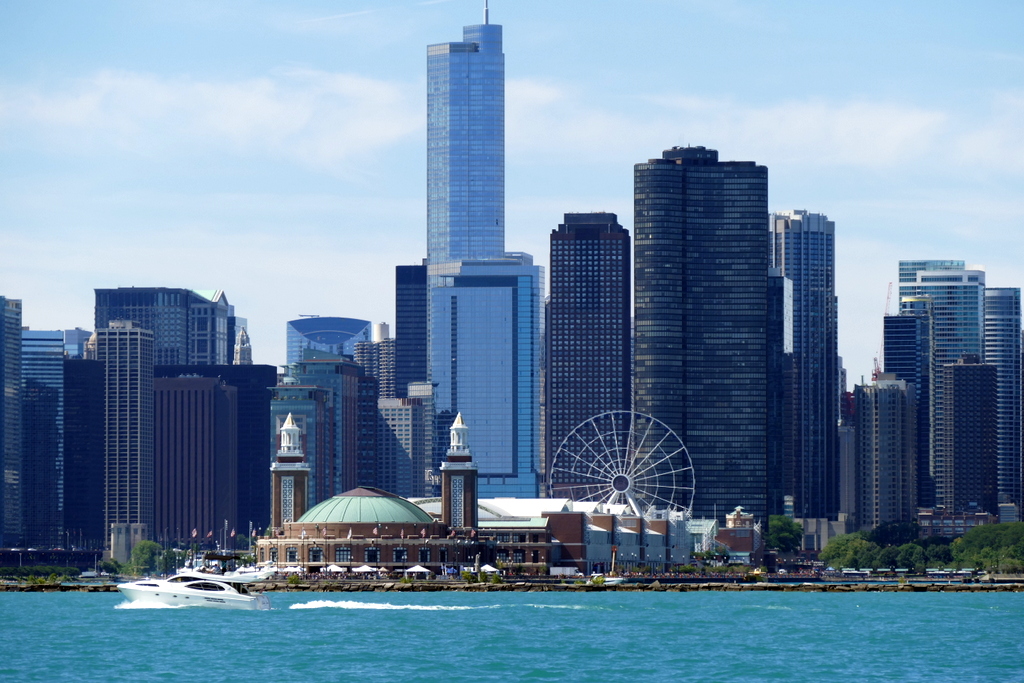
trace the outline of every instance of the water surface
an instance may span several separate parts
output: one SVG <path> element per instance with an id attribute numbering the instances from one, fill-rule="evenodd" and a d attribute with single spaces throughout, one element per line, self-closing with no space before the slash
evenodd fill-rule
<path id="1" fill-rule="evenodd" d="M 274 609 L 268 612 L 157 608 L 127 602 L 118 594 L 2 593 L 0 605 L 5 641 L 0 654 L 0 680 L 261 681 L 509 681 L 520 680 L 593 682 L 674 680 L 731 681 L 1024 681 L 1024 594 L 866 593 L 702 593 L 501 593 L 270 593 Z"/>

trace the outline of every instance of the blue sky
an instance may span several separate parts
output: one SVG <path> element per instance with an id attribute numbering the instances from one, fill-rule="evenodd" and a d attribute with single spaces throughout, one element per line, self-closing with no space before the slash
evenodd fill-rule
<path id="1" fill-rule="evenodd" d="M 313 2 L 47 2 L 0 3 L 0 294 L 24 300 L 25 323 L 36 329 L 92 326 L 93 288 L 136 285 L 223 289 L 250 324 L 256 362 L 279 364 L 284 360 L 284 322 L 301 314 L 337 315 L 393 322 L 393 266 L 419 262 L 425 251 L 425 46 L 461 38 L 461 26 L 482 20 L 478 0 L 345 0 Z M 887 287 L 901 258 L 956 258 L 987 267 L 989 286 L 1024 286 L 1024 4 L 1016 2 L 750 2 L 737 0 L 491 1 L 491 20 L 504 26 L 507 87 L 507 248 L 548 261 L 547 236 L 564 212 L 607 210 L 632 227 L 632 166 L 680 143 L 715 147 L 725 159 L 754 160 L 769 167 L 771 208 L 820 211 L 836 221 L 841 351 L 852 382 L 869 373 L 879 342 Z"/>

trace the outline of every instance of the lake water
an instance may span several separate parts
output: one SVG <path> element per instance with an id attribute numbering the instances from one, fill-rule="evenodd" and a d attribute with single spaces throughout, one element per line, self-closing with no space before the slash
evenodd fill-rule
<path id="1" fill-rule="evenodd" d="M 0 648 L 0 680 L 169 681 L 514 681 L 519 680 L 593 682 L 682 680 L 729 681 L 1024 681 L 1024 594 L 864 593 L 706 593 L 473 594 L 469 593 L 271 593 L 271 612 L 141 608 L 116 594 L 0 593 L 3 644 Z"/>

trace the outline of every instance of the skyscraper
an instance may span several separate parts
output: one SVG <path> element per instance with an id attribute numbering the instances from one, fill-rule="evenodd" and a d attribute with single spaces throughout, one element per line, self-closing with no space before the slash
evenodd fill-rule
<path id="1" fill-rule="evenodd" d="M 915 454 L 917 422 L 914 411 L 914 394 L 905 380 L 897 380 L 891 375 L 883 375 L 871 386 L 855 386 L 857 455 L 857 522 L 861 528 L 871 529 L 885 523 L 911 521 L 916 511 Z"/>
<path id="2" fill-rule="evenodd" d="M 413 382 L 426 382 L 429 376 L 429 298 L 427 284 L 427 265 L 396 266 L 395 377 L 395 397 L 402 398 L 409 396 L 408 385 Z"/>
<path id="3" fill-rule="evenodd" d="M 793 391 L 793 282 L 782 275 L 780 268 L 770 268 L 768 278 L 767 345 L 767 506 L 769 515 L 785 515 L 785 501 L 794 480 L 793 471 L 793 457 L 785 457 L 793 448 Z"/>
<path id="4" fill-rule="evenodd" d="M 549 465 L 556 450 L 571 431 L 586 420 L 608 411 L 630 410 L 632 401 L 630 332 L 631 276 L 632 261 L 629 234 L 618 222 L 614 213 L 570 213 L 551 235 L 551 289 L 545 330 L 547 351 L 545 453 Z"/>
<path id="5" fill-rule="evenodd" d="M 109 533 L 111 554 L 118 562 L 127 562 L 132 548 L 138 541 L 151 539 L 154 512 L 153 371 L 154 336 L 152 331 L 141 328 L 131 321 L 115 320 L 95 332 L 95 359 L 104 363 L 105 373 L 105 524 L 105 532 Z"/>
<path id="6" fill-rule="evenodd" d="M 210 530 L 218 540 L 225 524 L 237 531 L 238 466 L 237 457 L 238 390 L 218 378 L 186 377 L 154 378 L 154 527 L 152 536 L 159 541 L 188 544 L 192 528 L 200 530 L 204 538 Z"/>
<path id="7" fill-rule="evenodd" d="M 944 397 L 946 374 L 939 369 L 956 363 L 967 354 L 984 360 L 984 342 L 985 272 L 980 269 L 965 269 L 964 261 L 944 260 L 899 261 L 899 293 L 902 301 L 905 297 L 929 297 L 931 301 L 933 346 L 932 360 L 931 423 L 930 446 L 931 461 L 929 474 L 935 484 L 935 504 L 949 506 L 953 505 L 952 492 L 948 488 L 952 480 L 952 472 L 947 470 L 951 453 L 951 443 L 943 433 L 946 423 L 943 414 L 946 404 Z"/>
<path id="8" fill-rule="evenodd" d="M 81 359 L 65 359 L 64 364 L 64 496 L 65 528 L 73 545 L 89 549 L 104 548 L 109 539 L 109 530 L 104 528 L 104 479 L 105 385 L 104 364 L 95 360 Z"/>
<path id="9" fill-rule="evenodd" d="M 430 45 L 427 50 L 427 227 L 428 263 L 433 266 L 445 262 L 502 258 L 504 253 L 504 58 L 502 50 L 502 26 L 490 24 L 485 10 L 484 24 L 464 27 L 463 41 Z"/>
<path id="10" fill-rule="evenodd" d="M 427 135 L 427 252 L 430 334 L 430 380 L 436 384 L 435 407 L 441 413 L 461 413 L 473 424 L 481 495 L 534 497 L 538 491 L 540 421 L 539 410 L 539 375 L 542 273 L 528 254 L 504 252 L 504 62 L 501 26 L 489 24 L 486 8 L 483 24 L 463 28 L 463 41 L 429 46 L 427 52 L 428 108 Z"/>
<path id="11" fill-rule="evenodd" d="M 158 366 L 153 369 L 155 378 L 175 378 L 185 376 L 194 376 L 220 379 L 237 390 L 237 513 L 238 533 L 248 532 L 250 525 L 255 529 L 264 529 L 268 522 L 267 513 L 270 503 L 270 466 L 272 457 L 271 404 L 272 391 L 277 381 L 277 368 L 269 365 L 236 365 L 209 366 Z"/>
<path id="12" fill-rule="evenodd" d="M 635 296 L 634 409 L 653 416 L 675 431 L 688 449 L 695 471 L 694 517 L 710 518 L 740 505 L 759 519 L 766 520 L 767 384 L 767 279 L 770 247 L 767 220 L 767 168 L 751 162 L 719 162 L 717 151 L 700 147 L 675 148 L 665 151 L 662 158 L 635 165 Z"/>
<path id="13" fill-rule="evenodd" d="M 937 482 L 937 489 L 944 494 L 939 502 L 955 513 L 977 508 L 998 516 L 998 454 L 997 371 L 996 366 L 980 363 L 977 355 L 966 355 L 955 363 L 943 366 L 940 373 L 943 379 L 941 430 L 944 442 L 941 451 L 946 459 Z"/>
<path id="14" fill-rule="evenodd" d="M 115 320 L 133 321 L 139 328 L 153 332 L 155 364 L 178 364 L 201 365 L 230 364 L 233 356 L 233 342 L 229 345 L 228 319 L 234 316 L 234 308 L 229 304 L 223 290 L 194 290 L 158 287 L 96 289 L 95 325 L 97 330 L 107 328 L 109 322 Z"/>
<path id="15" fill-rule="evenodd" d="M 533 265 L 531 256 L 522 254 L 502 260 L 463 262 L 457 274 L 442 277 L 440 285 L 431 289 L 432 351 L 432 381 L 436 384 L 435 405 L 438 412 L 462 413 L 466 421 L 474 425 L 474 449 L 482 497 L 536 497 L 538 493 L 540 416 L 539 401 L 539 366 L 542 277 L 540 267 Z"/>
<path id="16" fill-rule="evenodd" d="M 1021 387 L 1021 288 L 986 288 L 985 293 L 985 353 L 984 357 L 985 363 L 996 367 L 997 377 L 998 445 L 999 450 L 998 487 L 1000 498 L 1018 505 L 1022 504 L 1021 477 L 1021 458 L 1022 454 L 1021 429 L 1022 392 Z"/>
<path id="17" fill-rule="evenodd" d="M 22 310 L 21 301 L 0 296 L 0 390 L 0 463 L 3 469 L 3 479 L 0 483 L 0 547 L 8 547 L 20 543 L 22 531 L 21 481 L 22 459 L 21 374 L 21 336 Z"/>
<path id="18" fill-rule="evenodd" d="M 884 317 L 883 346 L 884 372 L 908 383 L 908 389 L 913 388 L 917 424 L 916 433 L 916 473 L 918 506 L 925 507 L 934 507 L 935 486 L 931 474 L 931 425 L 933 406 L 931 398 L 933 365 L 932 298 L 926 297 L 905 297 L 900 302 L 900 315 Z"/>
<path id="19" fill-rule="evenodd" d="M 792 430 L 791 471 L 794 478 L 787 483 L 787 493 L 794 496 L 795 511 L 798 517 L 835 519 L 839 509 L 838 457 L 837 438 L 839 391 L 838 383 L 837 308 L 834 272 L 834 224 L 825 215 L 796 210 L 774 213 L 771 217 L 773 267 L 793 283 L 793 361 L 794 369 Z"/>
<path id="20" fill-rule="evenodd" d="M 23 544 L 31 546 L 49 548 L 65 546 L 64 530 L 64 331 L 36 331 L 22 330 L 22 436 L 23 440 L 22 463 L 22 496 L 24 523 Z"/>

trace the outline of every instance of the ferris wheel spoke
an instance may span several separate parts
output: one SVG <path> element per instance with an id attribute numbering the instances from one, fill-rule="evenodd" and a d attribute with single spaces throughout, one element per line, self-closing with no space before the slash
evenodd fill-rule
<path id="1" fill-rule="evenodd" d="M 674 465 L 674 458 L 681 452 L 685 452 L 685 447 L 681 447 L 669 453 L 666 453 L 657 459 L 653 458 L 647 458 L 643 459 L 645 466 L 643 470 L 638 470 L 637 475 L 653 469 L 657 470 L 663 463 L 667 462 Z M 674 466 L 671 471 L 672 472 L 676 471 L 675 470 Z"/>

